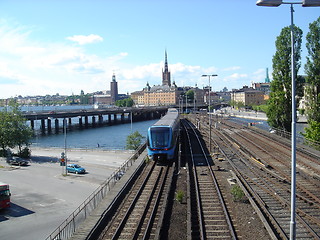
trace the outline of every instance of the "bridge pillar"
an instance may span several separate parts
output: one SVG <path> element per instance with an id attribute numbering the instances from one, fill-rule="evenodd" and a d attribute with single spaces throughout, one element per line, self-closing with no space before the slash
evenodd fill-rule
<path id="1" fill-rule="evenodd" d="M 92 116 L 92 127 L 95 127 L 96 125 L 95 120 L 95 116 Z"/>
<path id="2" fill-rule="evenodd" d="M 108 114 L 108 124 L 111 125 L 112 124 L 111 119 L 111 114 Z"/>
<path id="3" fill-rule="evenodd" d="M 99 120 L 99 125 L 103 125 L 103 115 L 100 115 L 98 116 Z"/>
<path id="4" fill-rule="evenodd" d="M 130 122 L 132 117 L 132 122 L 135 122 L 136 120 L 136 113 L 131 112 L 132 116 L 130 116 Z"/>
<path id="5" fill-rule="evenodd" d="M 49 118 L 48 117 L 47 122 L 48 133 L 51 133 L 51 119 Z"/>
<path id="6" fill-rule="evenodd" d="M 45 133 L 45 119 L 41 119 L 41 125 L 40 126 L 42 133 Z"/>
<path id="7" fill-rule="evenodd" d="M 67 124 L 68 129 L 72 129 L 72 118 L 70 118 L 72 117 L 68 118 L 68 126 Z"/>
<path id="8" fill-rule="evenodd" d="M 142 115 L 142 119 L 145 120 L 149 119 L 148 118 L 148 113 L 143 113 Z"/>
<path id="9" fill-rule="evenodd" d="M 121 115 L 121 123 L 124 123 L 124 117 L 125 117 L 123 112 Z"/>
<path id="10" fill-rule="evenodd" d="M 79 128 L 82 128 L 82 122 L 83 124 L 82 118 L 80 115 L 79 120 Z"/>
<path id="11" fill-rule="evenodd" d="M 30 120 L 31 129 L 34 130 L 34 120 Z"/>
<path id="12" fill-rule="evenodd" d="M 84 116 L 85 122 L 85 128 L 88 128 L 88 116 Z"/>
<path id="13" fill-rule="evenodd" d="M 154 119 L 154 113 L 152 112 L 150 112 L 150 119 Z"/>
<path id="14" fill-rule="evenodd" d="M 57 133 L 58 135 L 59 131 L 59 120 L 57 117 L 55 120 L 55 133 Z"/>
<path id="15" fill-rule="evenodd" d="M 117 122 L 117 114 L 114 114 L 114 124 L 118 123 Z"/>

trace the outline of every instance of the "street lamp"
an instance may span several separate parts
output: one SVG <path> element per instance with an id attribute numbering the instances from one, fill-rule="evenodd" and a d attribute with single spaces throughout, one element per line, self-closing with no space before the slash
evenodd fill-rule
<path id="1" fill-rule="evenodd" d="M 63 154 L 65 161 L 65 174 L 68 175 L 67 166 L 67 120 L 65 117 L 63 120 L 64 136 L 64 154 Z"/>
<path id="2" fill-rule="evenodd" d="M 291 209 L 290 232 L 290 240 L 296 239 L 296 223 L 295 219 L 296 197 L 296 102 L 295 97 L 296 93 L 295 84 L 296 86 L 295 79 L 295 64 L 294 59 L 295 61 L 294 52 L 294 33 L 293 12 L 294 14 L 293 4 L 302 4 L 303 7 L 311 7 L 320 6 L 320 0 L 304 0 L 301 2 L 284 2 L 281 0 L 258 0 L 255 5 L 262 6 L 277 7 L 283 4 L 291 4 L 291 26 L 290 24 L 291 32 L 291 76 L 292 94 L 291 98 L 292 102 L 292 122 L 291 145 Z"/>
<path id="3" fill-rule="evenodd" d="M 210 95 L 211 96 L 210 92 L 211 92 L 210 78 L 212 77 L 219 76 L 216 74 L 212 74 L 210 75 L 202 75 L 202 77 L 208 77 L 209 79 L 209 92 L 208 90 L 209 96 L 209 102 L 208 106 L 209 114 L 209 149 L 211 155 L 211 116 L 210 111 L 211 99 Z"/>

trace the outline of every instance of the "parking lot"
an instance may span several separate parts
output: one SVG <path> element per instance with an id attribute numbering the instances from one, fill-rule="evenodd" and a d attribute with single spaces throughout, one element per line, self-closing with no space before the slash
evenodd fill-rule
<path id="1" fill-rule="evenodd" d="M 0 181 L 10 184 L 11 198 L 11 207 L 6 210 L 0 210 L 0 239 L 22 239 L 27 240 L 44 239 L 70 215 L 86 198 L 124 162 L 131 156 L 131 152 L 89 151 L 82 151 L 74 150 L 67 153 L 68 159 L 70 163 L 77 163 L 86 169 L 87 174 L 75 174 L 69 173 L 67 176 L 63 175 L 65 169 L 59 165 L 59 159 L 60 155 L 63 150 L 59 149 L 32 149 L 33 156 L 29 166 L 11 166 L 4 159 L 0 160 Z"/>

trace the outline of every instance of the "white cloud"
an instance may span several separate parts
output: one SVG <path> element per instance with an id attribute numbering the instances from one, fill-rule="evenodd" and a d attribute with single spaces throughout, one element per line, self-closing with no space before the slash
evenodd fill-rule
<path id="1" fill-rule="evenodd" d="M 29 95 L 39 95 L 54 94 L 69 95 L 73 93 L 77 94 L 83 89 L 85 93 L 89 93 L 100 90 L 109 90 L 113 72 L 115 72 L 120 93 L 130 92 L 141 90 L 145 86 L 148 81 L 150 85 L 158 85 L 162 83 L 162 70 L 164 67 L 164 62 L 152 63 L 141 65 L 134 65 L 130 64 L 125 60 L 130 53 L 124 52 L 120 52 L 111 56 L 101 56 L 90 53 L 81 44 L 97 41 L 100 37 L 96 35 L 82 36 L 83 38 L 76 36 L 70 37 L 73 41 L 77 41 L 80 45 L 76 45 L 60 42 L 46 42 L 34 41 L 31 30 L 17 25 L 11 26 L 0 22 L 0 67 L 0 98 L 6 98 L 18 95 L 26 96 Z M 240 67 L 230 67 L 220 70 L 213 66 L 205 68 L 198 65 L 188 65 L 181 63 L 169 63 L 169 70 L 171 73 L 171 82 L 175 81 L 178 86 L 195 86 L 196 83 L 200 89 L 208 84 L 208 78 L 201 78 L 202 74 L 218 74 L 218 76 L 211 79 L 211 83 L 214 90 L 220 90 L 226 86 L 231 89 L 231 86 L 241 87 L 250 84 L 253 74 L 239 73 L 232 73 L 232 71 L 240 70 Z M 256 76 L 260 75 L 256 72 Z M 225 75 L 227 73 L 233 74 Z"/>
<path id="2" fill-rule="evenodd" d="M 128 80 L 135 79 L 145 79 L 150 78 L 157 77 L 161 78 L 161 65 L 158 63 L 153 63 L 151 64 L 139 66 L 134 66 L 133 68 L 121 69 L 120 72 L 121 76 Z"/>
<path id="3" fill-rule="evenodd" d="M 103 38 L 101 36 L 93 34 L 89 34 L 91 35 L 76 35 L 69 37 L 65 38 L 67 39 L 74 42 L 78 43 L 80 45 L 90 44 L 93 43 L 102 42 L 103 40 Z"/>
<path id="4" fill-rule="evenodd" d="M 234 73 L 230 75 L 225 77 L 224 80 L 225 81 L 233 81 L 245 78 L 248 78 L 248 74 L 247 74 Z"/>

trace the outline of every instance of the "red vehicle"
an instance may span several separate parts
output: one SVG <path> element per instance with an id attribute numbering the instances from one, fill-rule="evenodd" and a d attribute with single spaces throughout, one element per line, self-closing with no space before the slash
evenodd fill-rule
<path id="1" fill-rule="evenodd" d="M 10 199 L 11 193 L 10 195 L 9 185 L 4 183 L 0 182 L 0 209 L 1 209 L 5 208 L 10 207 Z"/>

